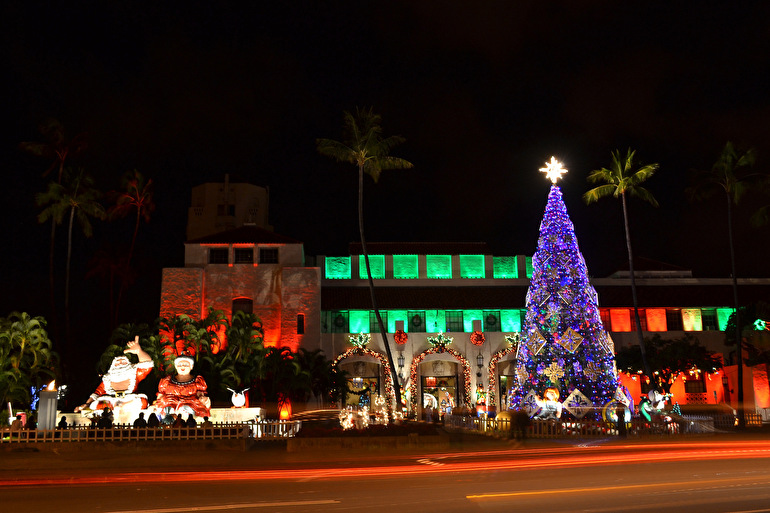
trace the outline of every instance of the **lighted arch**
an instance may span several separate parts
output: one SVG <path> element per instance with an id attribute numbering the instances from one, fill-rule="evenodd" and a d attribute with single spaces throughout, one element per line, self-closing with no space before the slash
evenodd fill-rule
<path id="1" fill-rule="evenodd" d="M 412 361 L 410 372 L 410 396 L 411 412 L 417 412 L 417 368 L 427 355 L 434 354 L 447 353 L 451 355 L 463 365 L 464 390 L 463 405 L 470 408 L 471 388 L 471 379 L 470 362 L 462 354 L 455 350 L 444 346 L 433 347 L 416 356 Z"/>
<path id="2" fill-rule="evenodd" d="M 516 353 L 516 347 L 509 347 L 496 352 L 491 357 L 488 367 L 489 383 L 487 397 L 488 406 L 496 406 L 497 401 L 496 386 L 496 369 L 497 363 L 503 359 L 507 355 Z"/>
<path id="3" fill-rule="evenodd" d="M 384 370 L 385 386 L 385 395 L 390 399 L 386 402 L 389 417 L 392 417 L 393 411 L 393 405 L 395 402 L 395 392 L 393 386 L 393 380 L 388 361 L 385 355 L 379 352 L 367 348 L 353 347 L 336 357 L 332 365 L 336 373 L 339 362 L 352 356 L 369 356 L 377 359 Z"/>

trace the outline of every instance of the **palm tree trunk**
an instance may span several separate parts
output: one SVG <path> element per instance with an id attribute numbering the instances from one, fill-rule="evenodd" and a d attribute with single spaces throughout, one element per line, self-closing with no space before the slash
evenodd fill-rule
<path id="1" fill-rule="evenodd" d="M 638 302 L 637 295 L 633 262 L 633 257 L 630 234 L 625 193 L 621 193 L 621 197 L 623 209 L 625 232 L 628 256 L 633 309 L 636 329 L 645 374 L 654 384 L 652 372 L 646 357 L 646 351 L 638 308 Z"/>
<path id="2" fill-rule="evenodd" d="M 55 281 L 54 277 L 55 263 L 55 241 L 56 223 L 52 216 L 51 221 L 51 232 L 49 258 L 49 272 L 50 302 L 52 326 L 55 339 L 59 339 L 59 327 L 57 317 L 55 294 Z"/>
<path id="3" fill-rule="evenodd" d="M 71 335 L 70 312 L 69 302 L 70 270 L 72 246 L 72 235 L 75 211 L 75 206 L 71 207 L 68 234 L 68 244 L 66 269 L 65 292 L 65 321 L 66 343 L 66 351 L 69 357 L 71 343 Z"/>
<path id="4" fill-rule="evenodd" d="M 729 193 L 726 193 L 727 205 L 728 236 L 731 261 L 731 272 L 735 313 L 735 330 L 737 353 L 738 357 L 737 366 L 738 391 L 737 400 L 738 428 L 745 428 L 744 392 L 743 385 L 743 365 L 742 344 L 740 318 L 738 298 L 738 288 L 735 261 L 735 257 L 732 227 L 732 211 L 731 206 L 732 200 Z"/>
<path id="5" fill-rule="evenodd" d="M 370 268 L 370 264 L 364 235 L 363 212 L 363 165 L 359 165 L 359 180 L 358 203 L 359 229 L 362 248 L 362 253 L 364 256 L 372 305 L 378 324 L 383 344 L 386 350 L 394 389 L 396 404 L 396 412 L 400 412 L 402 407 L 400 386 L 392 354 L 383 322 L 377 305 L 373 280 Z M 389 397 L 386 404 L 390 404 Z"/>

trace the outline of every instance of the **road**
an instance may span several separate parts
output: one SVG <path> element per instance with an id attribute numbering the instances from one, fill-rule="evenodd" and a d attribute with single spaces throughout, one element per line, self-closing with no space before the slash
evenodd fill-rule
<path id="1" fill-rule="evenodd" d="M 133 456 L 114 451 L 105 452 L 94 459 L 48 455 L 57 466 L 48 470 L 41 455 L 28 455 L 33 461 L 25 465 L 20 456 L 2 457 L 10 465 L 0 472 L 0 502 L 3 511 L 23 512 L 32 511 L 123 513 L 227 512 L 374 511 L 389 512 L 545 511 L 574 512 L 718 512 L 751 513 L 770 512 L 770 440 L 706 439 L 702 440 L 635 443 L 597 440 L 586 444 L 530 441 L 517 447 L 506 444 L 466 447 L 459 451 L 433 453 L 290 455 L 273 452 L 246 452 L 223 454 L 213 450 L 188 454 L 184 448 L 165 455 L 138 454 Z"/>

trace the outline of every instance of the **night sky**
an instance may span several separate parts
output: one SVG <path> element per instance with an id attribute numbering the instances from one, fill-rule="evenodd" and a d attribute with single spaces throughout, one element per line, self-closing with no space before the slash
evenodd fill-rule
<path id="1" fill-rule="evenodd" d="M 770 4 L 766 2 L 565 2 L 421 2 L 393 0 L 382 2 L 76 2 L 54 5 L 20 1 L 3 1 L 0 26 L 4 67 L 1 146 L 4 177 L 1 315 L 17 309 L 46 316 L 49 225 L 37 224 L 34 197 L 50 179 L 40 176 L 50 163 L 21 153 L 19 142 L 42 140 L 36 126 L 47 117 L 59 118 L 70 137 L 86 131 L 90 147 L 78 163 L 94 176 L 101 190 L 116 189 L 123 172 L 136 169 L 155 181 L 157 209 L 149 224 L 141 225 L 135 261 L 142 275 L 128 294 L 123 321 L 151 322 L 158 313 L 161 268 L 183 266 L 186 215 L 192 186 L 230 178 L 270 187 L 270 220 L 277 232 L 304 241 L 307 254 L 343 255 L 357 234 L 357 171 L 316 154 L 316 137 L 340 139 L 343 110 L 372 106 L 382 116 L 385 135 L 403 135 L 407 142 L 392 152 L 414 163 L 414 169 L 385 172 L 377 185 L 368 179 L 364 197 L 368 241 L 488 242 L 496 255 L 533 254 L 550 184 L 538 170 L 554 154 L 569 171 L 560 184 L 591 276 L 606 276 L 626 262 L 620 201 L 608 199 L 587 207 L 581 200 L 589 171 L 609 165 L 611 150 L 632 147 L 643 163 L 659 162 L 661 170 L 646 185 L 662 205 L 657 209 L 634 199 L 629 205 L 635 253 L 694 270 L 696 276 L 727 276 L 729 267 L 723 200 L 689 205 L 684 194 L 690 169 L 709 169 L 727 140 L 758 149 L 757 170 L 768 171 L 770 102 Z M 73 298 L 76 319 L 87 321 L 105 311 L 107 293 L 97 278 L 84 279 L 89 260 L 98 249 L 128 247 L 132 225 L 98 223 L 92 240 L 74 231 Z M 746 221 L 754 208 L 770 201 L 769 196 L 742 204 L 736 218 L 739 276 L 770 276 L 766 255 L 770 228 L 754 229 Z M 66 230 L 59 230 L 58 281 L 63 282 Z"/>

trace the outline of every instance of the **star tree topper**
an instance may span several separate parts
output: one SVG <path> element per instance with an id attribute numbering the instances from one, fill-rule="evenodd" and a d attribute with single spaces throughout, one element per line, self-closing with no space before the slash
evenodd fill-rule
<path id="1" fill-rule="evenodd" d="M 541 172 L 546 173 L 546 177 L 551 180 L 552 183 L 555 184 L 567 170 L 563 168 L 562 164 L 558 161 L 552 156 L 550 161 L 545 163 L 546 167 L 538 169 Z"/>

